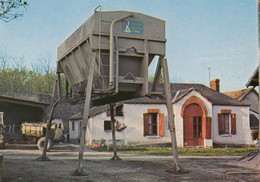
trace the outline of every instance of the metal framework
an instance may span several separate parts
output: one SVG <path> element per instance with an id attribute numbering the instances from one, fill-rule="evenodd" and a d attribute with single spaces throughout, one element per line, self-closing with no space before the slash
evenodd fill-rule
<path id="1" fill-rule="evenodd" d="M 258 20 L 257 18 L 258 22 L 258 80 L 259 94 L 260 92 L 260 80 L 259 82 L 260 74 L 260 54 L 259 56 L 260 52 L 260 0 L 258 0 L 258 4 L 257 8 L 258 14 Z M 260 121 L 259 123 L 259 127 L 258 125 L 259 129 L 258 134 L 258 139 L 260 139 L 259 134 L 260 136 Z M 260 140 L 258 140 L 259 142 L 258 147 L 259 145 L 259 149 L 258 149 L 260 152 Z M 259 100 L 258 98 L 259 102 L 260 102 L 260 93 L 259 95 Z M 259 112 L 260 110 L 260 103 L 259 104 Z M 260 112 L 259 114 L 259 119 L 260 117 Z"/>
<path id="2" fill-rule="evenodd" d="M 64 73 L 67 80 L 66 85 L 66 98 L 68 93 L 68 84 L 73 88 L 71 92 L 84 93 L 85 103 L 84 102 L 83 120 L 81 124 L 81 135 L 77 169 L 73 173 L 73 175 L 87 175 L 83 170 L 83 159 L 85 143 L 85 139 L 90 107 L 97 100 L 102 100 L 95 103 L 110 103 L 111 123 L 114 155 L 112 159 L 120 159 L 117 155 L 116 147 L 115 124 L 113 108 L 113 104 L 115 101 L 138 97 L 156 93 L 156 91 L 161 71 L 163 71 L 165 96 L 168 114 L 172 146 L 174 164 L 177 172 L 180 172 L 176 139 L 172 100 L 167 61 L 164 57 L 165 53 L 165 25 L 164 21 L 138 13 L 124 12 L 102 12 L 102 17 L 100 12 L 95 11 L 94 15 L 76 31 L 60 46 L 58 50 L 57 76 L 53 93 L 53 100 L 48 118 L 48 126 L 51 125 L 53 111 L 57 103 L 61 98 L 60 73 Z M 154 80 L 151 92 L 148 91 L 148 67 L 155 55 L 159 56 Z M 133 23 L 132 27 L 138 26 L 135 31 L 141 34 L 124 34 L 123 30 L 128 28 L 123 26 L 123 22 L 128 26 Z M 49 133 L 49 127 L 47 127 L 47 133 L 43 153 L 39 160 L 47 160 L 46 151 Z M 143 25 L 149 25 L 150 31 L 143 32 Z M 59 91 L 59 97 L 56 99 L 57 86 Z M 94 27 L 88 27 L 89 32 L 83 28 L 92 25 Z M 106 21 L 110 21 L 109 29 Z M 82 32 L 87 35 L 82 37 Z M 118 28 L 121 22 L 122 28 Z M 75 42 L 81 38 L 83 40 Z"/>

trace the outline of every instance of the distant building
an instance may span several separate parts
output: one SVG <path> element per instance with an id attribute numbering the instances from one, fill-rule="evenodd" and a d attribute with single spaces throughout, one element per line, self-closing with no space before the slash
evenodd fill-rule
<path id="1" fill-rule="evenodd" d="M 250 128 L 252 129 L 252 133 L 256 133 L 255 129 L 256 130 L 258 130 L 259 126 L 259 95 L 257 91 L 254 88 L 250 87 L 252 88 L 248 88 L 234 91 L 226 92 L 222 93 L 228 96 L 244 103 L 250 105 Z M 255 139 L 257 138 L 255 137 L 254 137 Z M 256 134 L 251 134 L 254 135 Z"/>
<path id="2" fill-rule="evenodd" d="M 34 121 L 34 122 L 46 120 L 47 118 L 47 110 L 49 105 L 50 104 L 36 99 L 32 99 L 32 94 L 31 96 L 27 95 L 23 97 L 19 94 L 13 95 L 15 94 L 9 94 L 7 95 L 0 95 L 0 111 L 5 113 L 4 114 L 4 119 L 5 125 L 19 125 L 24 122 L 30 122 Z"/>
<path id="3" fill-rule="evenodd" d="M 250 115 L 250 124 L 251 124 L 253 128 L 254 126 L 253 130 L 252 135 L 254 139 L 259 139 L 259 107 L 258 109 L 258 116 L 252 115 Z M 246 84 L 246 87 L 254 86 L 253 87 L 259 86 L 259 66 L 258 66 L 253 73 L 252 76 L 251 76 Z M 258 105 L 259 103 L 259 96 L 258 98 Z"/>
<path id="4" fill-rule="evenodd" d="M 4 112 L 4 120 L 6 125 L 16 125 L 19 132 L 20 123 L 27 122 L 45 122 L 47 119 L 48 110 L 51 103 L 51 95 L 45 94 L 18 93 L 13 94 L 4 94 L 0 95 L 0 112 Z M 55 108 L 53 115 L 53 119 L 57 119 L 62 121 L 64 126 L 65 132 L 68 133 L 69 123 L 68 118 L 72 115 L 77 113 L 83 109 L 83 103 L 75 105 L 71 105 L 67 101 L 61 100 Z"/>
<path id="5" fill-rule="evenodd" d="M 250 105 L 250 110 L 253 112 L 258 114 L 259 112 L 259 95 L 257 91 L 254 88 L 250 87 L 252 88 L 248 88 L 234 91 L 224 92 L 222 93 L 228 96 L 244 103 Z"/>

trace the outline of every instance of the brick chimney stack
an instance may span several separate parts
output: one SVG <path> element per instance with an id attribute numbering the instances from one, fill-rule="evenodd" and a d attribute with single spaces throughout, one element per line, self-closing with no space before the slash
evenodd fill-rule
<path id="1" fill-rule="evenodd" d="M 214 79 L 210 81 L 210 85 L 211 89 L 216 90 L 214 91 L 220 92 L 220 80 L 218 79 Z"/>

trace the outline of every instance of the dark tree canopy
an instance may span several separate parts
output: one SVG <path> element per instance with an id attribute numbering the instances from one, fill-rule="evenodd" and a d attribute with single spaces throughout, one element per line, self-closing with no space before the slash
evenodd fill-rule
<path id="1" fill-rule="evenodd" d="M 27 1 L 23 0 L 0 0 L 0 7 L 1 5 L 0 12 L 0 19 L 5 22 L 8 22 L 19 17 L 23 16 L 23 9 L 27 7 L 25 6 L 29 6 L 28 5 Z"/>

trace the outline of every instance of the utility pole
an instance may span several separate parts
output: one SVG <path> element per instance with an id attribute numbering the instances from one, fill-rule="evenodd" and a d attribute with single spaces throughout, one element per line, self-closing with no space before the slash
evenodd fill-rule
<path id="1" fill-rule="evenodd" d="M 210 78 L 211 80 L 210 75 L 210 71 L 211 67 L 208 67 L 209 73 L 209 88 L 211 86 L 210 83 Z"/>

